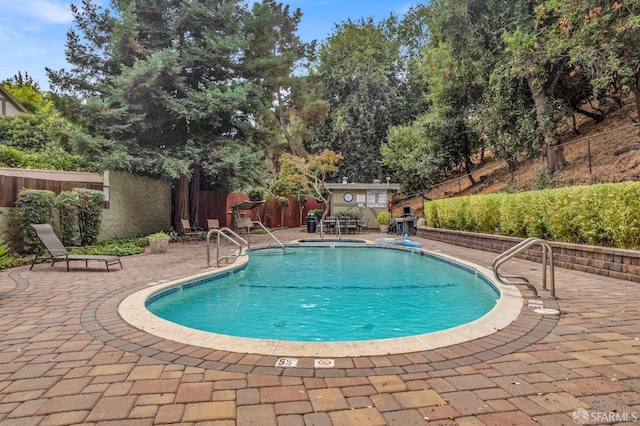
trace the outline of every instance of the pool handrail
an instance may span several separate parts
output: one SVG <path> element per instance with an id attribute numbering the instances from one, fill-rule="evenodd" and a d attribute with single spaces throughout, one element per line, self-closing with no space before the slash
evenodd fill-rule
<path id="1" fill-rule="evenodd" d="M 263 225 L 261 221 L 255 220 L 251 222 L 255 225 L 256 224 L 262 228 L 284 251 L 285 247 L 282 242 L 280 242 L 268 228 Z"/>
<path id="2" fill-rule="evenodd" d="M 250 247 L 248 241 L 247 241 L 228 227 L 224 227 L 219 229 L 212 229 L 207 232 L 206 236 L 207 258 L 207 266 L 211 267 L 210 244 L 210 237 L 214 232 L 217 236 L 216 241 L 216 266 L 220 268 L 220 261 L 223 259 L 227 259 L 236 258 L 247 254 L 247 252 Z M 236 255 L 220 256 L 220 237 L 224 237 L 228 241 L 234 244 L 238 247 L 238 251 Z M 246 244 L 247 248 L 243 254 L 242 244 Z"/>
<path id="3" fill-rule="evenodd" d="M 494 273 L 494 277 L 503 284 L 516 285 L 521 284 L 526 285 L 533 290 L 535 296 L 538 295 L 537 290 L 533 284 L 531 284 L 527 278 L 523 276 L 510 274 L 502 274 L 498 272 L 498 268 L 505 262 L 520 252 L 538 243 L 542 249 L 542 285 L 543 289 L 547 290 L 547 267 L 549 271 L 549 280 L 551 297 L 555 298 L 555 280 L 553 256 L 553 250 L 550 244 L 544 240 L 536 237 L 532 237 L 524 240 L 513 247 L 495 257 L 492 263 L 492 269 Z"/>
<path id="4" fill-rule="evenodd" d="M 338 238 L 338 240 L 341 240 L 341 236 L 340 221 L 338 217 L 337 216 L 333 218 L 335 219 L 330 219 L 330 221 L 335 222 L 334 228 L 336 230 L 334 231 Z M 324 239 L 323 226 L 323 224 L 324 220 L 320 220 L 320 235 L 321 239 Z"/>

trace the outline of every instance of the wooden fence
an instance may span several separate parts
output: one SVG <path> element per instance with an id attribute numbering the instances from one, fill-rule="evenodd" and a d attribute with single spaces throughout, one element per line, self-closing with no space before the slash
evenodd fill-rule
<path id="1" fill-rule="evenodd" d="M 308 198 L 302 209 L 297 197 L 290 197 L 288 206 L 279 206 L 276 200 L 269 200 L 263 205 L 251 211 L 244 211 L 245 216 L 250 217 L 255 220 L 260 219 L 266 227 L 279 227 L 294 228 L 306 224 L 305 218 L 310 210 L 323 208 L 322 204 L 317 203 L 313 197 Z M 250 200 L 246 194 L 205 191 L 200 191 L 198 210 L 196 214 L 197 223 L 191 225 L 205 227 L 208 219 L 218 219 L 222 227 L 234 228 L 231 206 L 236 202 Z"/>
<path id="2" fill-rule="evenodd" d="M 18 169 L 4 168 L 0 168 L 0 207 L 14 207 L 19 193 L 23 188 L 43 190 L 50 190 L 56 194 L 76 188 L 85 188 L 103 191 L 103 175 L 92 173 L 62 172 Z"/>

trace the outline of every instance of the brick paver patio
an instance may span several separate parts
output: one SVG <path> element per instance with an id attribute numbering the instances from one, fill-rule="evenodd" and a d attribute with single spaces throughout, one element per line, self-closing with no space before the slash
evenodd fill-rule
<path id="1" fill-rule="evenodd" d="M 274 367 L 278 357 L 216 350 L 167 341 L 132 327 L 118 316 L 118 304 L 128 295 L 153 284 L 201 272 L 207 267 L 204 244 L 171 244 L 168 255 L 144 254 L 123 258 L 124 269 L 107 273 L 97 263 L 87 270 L 80 262 L 68 273 L 62 264 L 18 268 L 0 273 L 0 425 L 65 425 L 80 424 L 115 425 L 190 424 L 234 425 L 519 425 L 640 424 L 640 287 L 634 283 L 556 268 L 557 300 L 543 298 L 546 307 L 560 309 L 560 316 L 539 314 L 528 303 L 532 292 L 522 287 L 523 307 L 520 316 L 509 326 L 481 339 L 429 351 L 392 355 L 335 359 L 335 368 L 314 368 L 314 359 L 301 358 L 296 368 Z M 495 255 L 421 239 L 424 247 L 488 267 Z M 540 265 L 516 259 L 505 264 L 505 271 L 527 275 L 535 282 L 540 280 Z M 284 241 L 305 236 L 292 230 L 275 233 Z M 265 241 L 263 236 L 251 236 L 254 243 Z M 372 239 L 383 235 L 371 233 L 364 237 Z"/>

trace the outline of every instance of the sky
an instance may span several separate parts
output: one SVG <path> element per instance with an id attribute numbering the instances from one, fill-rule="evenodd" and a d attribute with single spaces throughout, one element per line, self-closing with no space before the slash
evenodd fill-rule
<path id="1" fill-rule="evenodd" d="M 44 90 L 50 90 L 45 67 L 57 70 L 70 67 L 65 60 L 66 32 L 74 26 L 73 18 L 70 9 L 71 1 L 57 0 L 0 0 L 0 81 L 14 76 L 19 72 L 28 74 Z M 420 3 L 416 0 L 289 0 L 281 0 L 293 10 L 300 8 L 303 14 L 298 33 L 303 41 L 324 40 L 331 34 L 335 25 L 348 19 L 357 20 L 361 18 L 373 17 L 376 22 L 388 17 L 390 13 L 402 16 L 411 6 Z M 97 4 L 107 5 L 109 0 L 93 0 Z M 74 4 L 81 4 L 81 0 L 74 0 Z"/>

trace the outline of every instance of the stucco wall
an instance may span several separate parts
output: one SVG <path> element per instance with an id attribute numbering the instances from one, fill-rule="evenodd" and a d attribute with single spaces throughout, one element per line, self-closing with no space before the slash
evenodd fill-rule
<path id="1" fill-rule="evenodd" d="M 97 175 L 103 182 L 103 187 L 108 197 L 108 208 L 103 209 L 102 227 L 99 236 L 99 240 L 149 234 L 162 230 L 169 231 L 171 221 L 171 188 L 168 182 L 137 176 L 122 172 L 106 171 L 103 176 Z M 12 218 L 16 208 L 10 207 L 0 207 L 0 235 L 7 241 L 11 241 L 16 248 L 20 246 L 21 234 Z M 25 173 L 37 174 L 42 172 L 25 170 Z"/>
<path id="2" fill-rule="evenodd" d="M 399 184 L 383 183 L 373 182 L 375 183 L 329 183 L 325 185 L 332 191 L 330 214 L 334 214 L 345 211 L 358 213 L 363 223 L 367 223 L 367 228 L 379 228 L 376 218 L 379 213 L 388 210 L 388 206 L 393 197 L 399 190 Z M 345 193 L 350 193 L 351 198 L 345 198 Z"/>
<path id="3" fill-rule="evenodd" d="M 120 237 L 150 234 L 161 230 L 169 231 L 171 222 L 171 188 L 169 183 L 145 177 L 136 176 L 123 172 L 110 171 L 105 173 L 104 187 L 108 187 L 109 209 L 103 209 L 103 218 L 101 231 L 99 236 L 100 240 Z"/>

